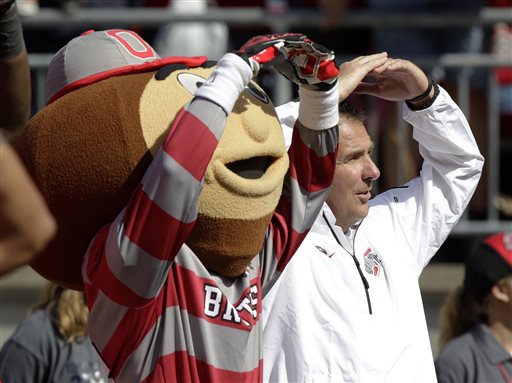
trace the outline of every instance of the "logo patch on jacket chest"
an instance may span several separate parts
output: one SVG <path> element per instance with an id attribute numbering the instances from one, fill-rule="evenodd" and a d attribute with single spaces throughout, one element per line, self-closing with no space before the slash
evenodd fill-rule
<path id="1" fill-rule="evenodd" d="M 378 277 L 380 274 L 382 267 L 383 269 L 382 261 L 381 261 L 379 256 L 374 252 L 373 252 L 371 248 L 369 248 L 365 251 L 364 255 L 364 259 L 365 271 L 369 274 L 374 275 L 374 277 Z"/>

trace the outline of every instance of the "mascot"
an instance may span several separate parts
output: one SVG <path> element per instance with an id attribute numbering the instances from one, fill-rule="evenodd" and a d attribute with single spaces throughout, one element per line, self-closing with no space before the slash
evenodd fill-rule
<path id="1" fill-rule="evenodd" d="M 250 40 L 239 51 L 225 54 L 217 63 L 208 62 L 206 57 L 172 57 L 161 59 L 142 38 L 130 30 L 89 31 L 69 42 L 51 61 L 47 76 L 47 106 L 33 118 L 16 148 L 43 193 L 59 225 L 58 236 L 32 267 L 44 277 L 69 288 L 85 289 L 90 310 L 89 335 L 115 382 L 257 382 L 262 380 L 262 355 L 260 320 L 262 295 L 279 275 L 315 220 L 332 182 L 338 139 L 338 106 L 337 71 L 333 53 L 299 34 L 259 36 Z M 262 67 L 273 67 L 299 86 L 300 104 L 290 149 L 286 152 L 281 128 L 270 98 L 251 80 Z"/>

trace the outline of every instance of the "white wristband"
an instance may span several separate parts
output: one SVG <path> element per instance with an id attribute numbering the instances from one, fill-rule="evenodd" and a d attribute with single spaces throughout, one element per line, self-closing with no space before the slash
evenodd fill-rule
<path id="1" fill-rule="evenodd" d="M 205 83 L 196 91 L 195 96 L 210 100 L 221 106 L 228 115 L 231 112 L 239 96 L 252 78 L 252 71 L 250 66 L 238 55 L 231 53 L 227 53 L 219 60 L 215 69 Z"/>
<path id="2" fill-rule="evenodd" d="M 300 100 L 298 120 L 307 128 L 315 130 L 323 130 L 331 128 L 337 125 L 339 121 L 338 102 L 339 104 L 339 92 L 337 84 L 327 91 L 318 91 L 307 89 L 303 87 L 299 87 L 299 96 Z"/>

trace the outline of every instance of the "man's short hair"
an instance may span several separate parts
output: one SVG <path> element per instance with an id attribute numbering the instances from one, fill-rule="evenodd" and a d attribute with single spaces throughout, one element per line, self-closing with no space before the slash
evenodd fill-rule
<path id="1" fill-rule="evenodd" d="M 352 119 L 365 123 L 367 118 L 366 112 L 358 108 L 357 108 L 348 101 L 344 100 L 339 103 L 338 108 L 340 115 L 340 117 L 348 119 Z"/>

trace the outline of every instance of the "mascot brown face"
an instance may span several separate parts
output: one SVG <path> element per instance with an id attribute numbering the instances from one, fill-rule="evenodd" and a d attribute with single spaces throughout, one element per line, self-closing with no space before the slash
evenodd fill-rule
<path id="1" fill-rule="evenodd" d="M 98 230 L 112 221 L 124 208 L 162 142 L 177 113 L 209 75 L 213 69 L 205 57 L 160 59 L 148 45 L 133 32 L 116 30 L 86 34 L 86 39 L 100 34 L 121 49 L 142 47 L 135 53 L 150 50 L 154 58 L 140 64 L 118 65 L 113 69 L 94 72 L 87 63 L 80 60 L 87 75 L 60 85 L 59 71 L 65 73 L 66 62 L 70 60 L 72 44 L 85 36 L 75 39 L 57 54 L 48 72 L 48 83 L 50 104 L 33 117 L 17 146 L 18 151 L 46 199 L 59 225 L 58 236 L 31 266 L 43 276 L 61 285 L 76 289 L 82 289 L 81 262 L 87 247 Z M 261 248 L 267 226 L 281 194 L 283 178 L 289 166 L 281 129 L 272 104 L 266 94 L 252 82 L 239 98 L 228 119 L 226 128 L 207 170 L 202 191 L 198 203 L 198 218 L 195 228 L 186 244 L 192 248 L 207 268 L 225 276 L 239 276 Z M 78 45 L 77 55 L 84 54 L 85 48 Z"/>

